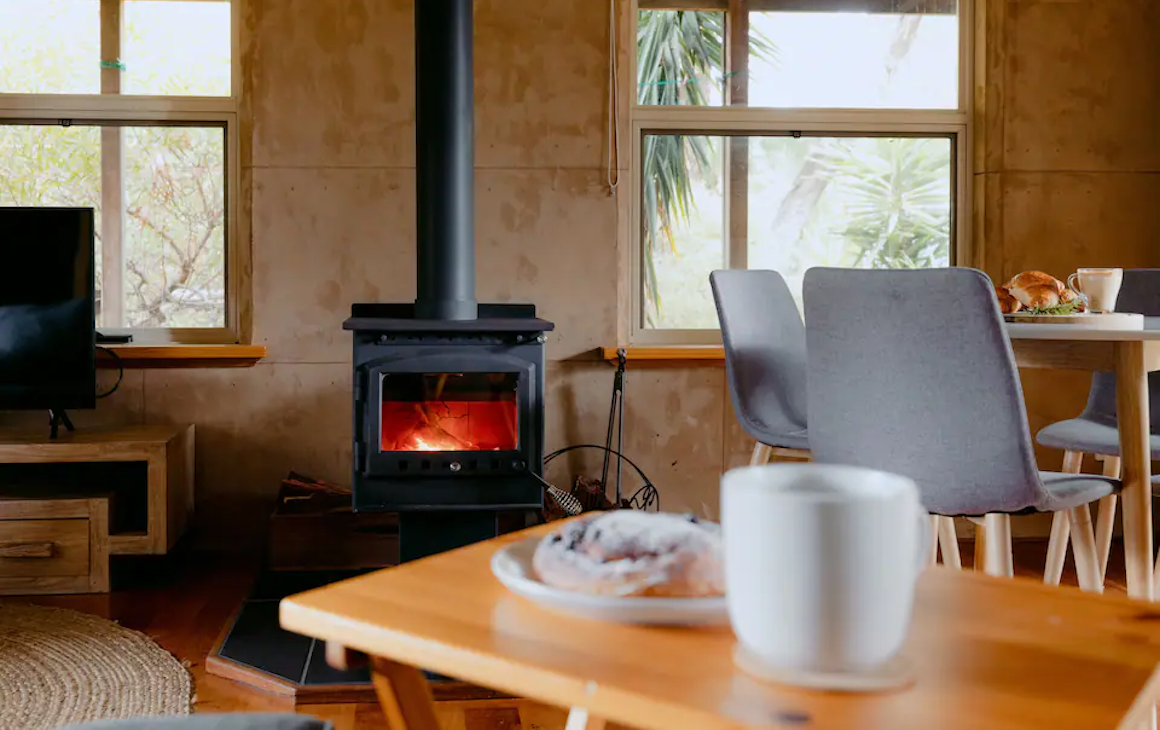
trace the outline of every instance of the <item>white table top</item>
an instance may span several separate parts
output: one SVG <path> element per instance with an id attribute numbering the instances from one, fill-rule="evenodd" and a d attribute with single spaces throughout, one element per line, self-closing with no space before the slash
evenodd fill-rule
<path id="1" fill-rule="evenodd" d="M 1146 317 L 1143 330 L 1137 330 L 1082 328 L 1064 324 L 1018 323 L 1008 323 L 1006 327 L 1009 337 L 1014 340 L 1116 341 L 1160 341 L 1160 317 Z"/>

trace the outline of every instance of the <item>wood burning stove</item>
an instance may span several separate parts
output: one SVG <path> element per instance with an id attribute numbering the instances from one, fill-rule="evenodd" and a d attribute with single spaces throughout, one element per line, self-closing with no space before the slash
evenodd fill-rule
<path id="1" fill-rule="evenodd" d="M 356 304 L 345 327 L 354 332 L 354 489 L 356 510 L 481 510 L 540 509 L 542 501 L 543 423 L 544 336 L 554 325 L 536 318 L 533 305 L 479 305 L 476 320 L 431 320 L 415 318 L 411 305 Z"/>
<path id="2" fill-rule="evenodd" d="M 554 325 L 536 317 L 534 305 L 477 303 L 475 293 L 473 115 L 473 0 L 425 0 L 415 3 L 416 78 L 417 298 L 413 304 L 355 304 L 344 327 L 354 333 L 354 503 L 357 510 L 399 510 L 401 558 L 407 559 L 494 535 L 503 510 L 539 510 L 542 505 L 544 336 Z"/>

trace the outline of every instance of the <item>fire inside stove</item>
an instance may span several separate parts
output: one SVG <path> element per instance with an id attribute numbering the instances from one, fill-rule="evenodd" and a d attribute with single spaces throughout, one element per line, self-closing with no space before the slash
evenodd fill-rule
<path id="1" fill-rule="evenodd" d="M 415 374 L 384 374 L 382 381 L 381 450 L 421 452 L 450 451 L 509 451 L 518 449 L 518 376 L 513 373 L 437 373 Z"/>

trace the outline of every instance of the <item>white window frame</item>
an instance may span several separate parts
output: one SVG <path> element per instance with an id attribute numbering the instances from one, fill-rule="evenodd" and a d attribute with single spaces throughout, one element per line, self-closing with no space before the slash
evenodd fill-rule
<path id="1" fill-rule="evenodd" d="M 132 334 L 135 342 L 192 344 L 241 343 L 244 330 L 242 318 L 242 282 L 245 266 L 241 241 L 240 158 L 239 106 L 243 80 L 240 68 L 242 0 L 202 0 L 230 3 L 231 59 L 231 96 L 212 97 L 120 95 L 122 71 L 116 67 L 121 58 L 122 5 L 136 0 L 100 0 L 100 26 L 101 94 L 24 94 L 0 93 L 0 124 L 102 125 L 101 142 L 102 265 L 102 306 L 124 307 L 124 292 L 121 283 L 124 271 L 121 242 L 124 211 L 123 202 L 122 161 L 118 153 L 122 137 L 118 127 L 202 125 L 223 128 L 225 149 L 225 326 L 216 328 L 131 328 L 97 327 L 104 334 Z M 111 290 L 118 294 L 116 303 L 106 294 Z"/>
<path id="2" fill-rule="evenodd" d="M 974 0 L 958 0 L 959 26 L 959 101 L 957 109 L 843 109 L 753 108 L 745 106 L 643 106 L 636 103 L 638 11 L 654 9 L 726 11 L 726 69 L 737 79 L 745 79 L 749 41 L 735 42 L 738 32 L 747 33 L 748 11 L 804 9 L 824 9 L 828 2 L 837 10 L 851 7 L 849 0 L 630 0 L 629 43 L 631 97 L 629 179 L 630 185 L 628 265 L 630 300 L 628 342 L 633 345 L 708 345 L 721 343 L 720 329 L 657 329 L 645 327 L 643 224 L 643 141 L 646 135 L 665 132 L 740 137 L 767 135 L 854 136 L 930 136 L 950 138 L 953 148 L 952 264 L 971 267 L 977 263 L 972 242 L 972 174 L 971 121 L 973 65 Z M 729 201 L 730 169 L 728 149 L 725 162 L 726 228 L 726 265 L 730 268 L 745 268 L 748 255 L 748 240 L 744 220 L 738 225 L 729 212 L 738 203 Z M 735 82 L 730 84 L 730 95 L 739 93 Z"/>

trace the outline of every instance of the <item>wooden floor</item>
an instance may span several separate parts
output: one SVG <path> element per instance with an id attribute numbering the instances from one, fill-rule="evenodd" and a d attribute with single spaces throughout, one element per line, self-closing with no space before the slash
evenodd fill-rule
<path id="1" fill-rule="evenodd" d="M 17 600 L 75 609 L 116 620 L 126 627 L 142 631 L 179 658 L 189 662 L 196 686 L 196 712 L 287 712 L 295 710 L 286 700 L 205 674 L 205 658 L 226 621 L 246 594 L 258 566 L 229 561 L 207 561 L 200 555 L 146 560 L 114 572 L 115 585 L 129 583 L 135 587 L 101 596 L 41 597 Z M 495 700 L 491 701 L 440 703 L 440 722 L 444 730 L 562 730 L 567 712 L 529 701 Z M 337 730 L 379 730 L 387 727 L 376 704 L 301 705 L 297 710 L 332 722 Z M 1016 542 L 1016 574 L 1041 580 L 1046 548 L 1045 541 Z M 1119 544 L 1114 545 L 1107 584 L 1108 592 L 1126 592 L 1122 555 Z M 1070 557 L 1063 582 L 1075 586 L 1075 576 Z M 968 565 L 974 546 L 964 542 L 961 552 Z"/>

